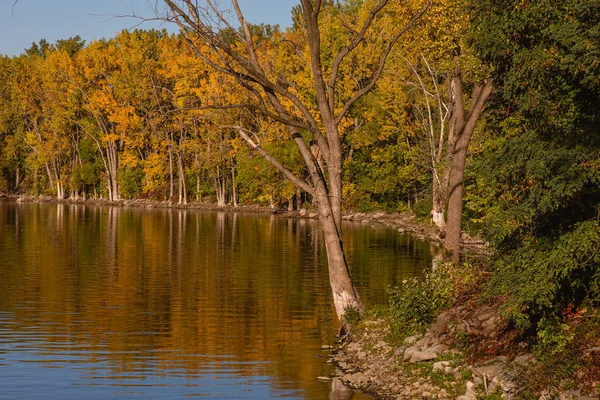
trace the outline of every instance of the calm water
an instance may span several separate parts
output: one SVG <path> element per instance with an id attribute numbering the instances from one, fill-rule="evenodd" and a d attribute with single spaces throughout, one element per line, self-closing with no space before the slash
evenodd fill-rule
<path id="1" fill-rule="evenodd" d="M 332 385 L 317 381 L 318 376 L 332 374 L 332 367 L 326 364 L 319 346 L 333 343 L 337 326 L 328 282 L 323 242 L 315 221 L 284 219 L 267 215 L 90 206 L 0 203 L 0 399 L 96 399 L 134 397 L 163 399 L 188 396 L 237 399 L 327 399 Z M 431 262 L 429 243 L 416 241 L 393 230 L 349 223 L 345 228 L 345 244 L 353 277 L 366 304 L 384 303 L 386 286 L 420 273 Z M 358 392 L 353 399 L 365 399 Z"/>

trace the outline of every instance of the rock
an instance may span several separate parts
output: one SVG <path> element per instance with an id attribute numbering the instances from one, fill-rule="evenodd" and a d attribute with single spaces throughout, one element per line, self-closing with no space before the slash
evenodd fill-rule
<path id="1" fill-rule="evenodd" d="M 535 361 L 533 354 L 526 354 L 519 356 L 514 359 L 514 363 L 516 363 L 522 365 L 526 365 L 531 363 Z"/>
<path id="2" fill-rule="evenodd" d="M 486 395 L 491 394 L 493 393 L 498 386 L 499 385 L 499 381 L 497 377 L 494 377 L 489 383 L 486 379 L 486 381 L 484 381 L 484 385 L 486 388 Z"/>
<path id="3" fill-rule="evenodd" d="M 420 351 L 419 347 L 415 346 L 410 346 L 412 347 L 407 348 L 405 352 L 404 351 L 403 361 L 408 361 L 412 358 L 413 354 Z"/>
<path id="4" fill-rule="evenodd" d="M 448 361 L 440 361 L 433 364 L 433 371 L 436 372 L 445 372 L 447 367 L 451 369 L 449 366 L 450 362 Z"/>
<path id="5" fill-rule="evenodd" d="M 353 214 L 350 214 L 342 216 L 342 220 L 352 220 L 354 215 Z"/>
<path id="6" fill-rule="evenodd" d="M 351 383 L 356 385 L 357 384 L 365 383 L 369 380 L 368 379 L 364 373 L 360 372 L 357 372 L 352 374 L 344 375 L 343 380 L 344 380 Z"/>
<path id="7" fill-rule="evenodd" d="M 406 229 L 400 228 L 398 229 L 398 233 L 403 234 L 407 231 L 404 230 Z"/>
<path id="8" fill-rule="evenodd" d="M 433 343 L 433 341 L 431 337 L 426 335 L 425 337 L 424 337 L 418 341 L 417 340 L 416 346 L 421 350 L 422 350 L 432 345 Z"/>
<path id="9" fill-rule="evenodd" d="M 441 344 L 446 342 L 449 338 L 450 337 L 446 334 L 441 334 L 437 339 L 438 343 L 440 343 Z"/>
<path id="10" fill-rule="evenodd" d="M 456 349 L 449 349 L 445 351 L 444 350 L 444 354 L 448 354 L 454 356 L 461 356 L 462 354 L 462 352 L 460 350 Z"/>
<path id="11" fill-rule="evenodd" d="M 433 346 L 428 348 L 427 351 L 431 352 L 440 353 L 446 351 L 448 348 L 449 347 L 443 344 L 436 344 L 438 345 L 433 345 Z"/>
<path id="12" fill-rule="evenodd" d="M 501 375 L 504 368 L 504 364 L 495 359 L 483 365 L 472 368 L 474 374 L 481 377 L 485 376 L 491 379 L 494 377 L 498 377 Z"/>
<path id="13" fill-rule="evenodd" d="M 329 377 L 324 376 L 320 376 L 316 379 L 319 381 L 323 382 L 327 382 L 331 381 L 331 378 Z"/>
<path id="14" fill-rule="evenodd" d="M 356 356 L 359 360 L 363 360 L 367 357 L 367 353 L 363 351 L 359 351 Z"/>
<path id="15" fill-rule="evenodd" d="M 318 214 L 313 212 L 312 212 L 308 214 L 308 217 L 311 218 L 317 218 L 318 216 Z"/>
<path id="16" fill-rule="evenodd" d="M 420 351 L 413 353 L 409 362 L 414 363 L 428 361 L 435 359 L 438 355 L 437 353 L 429 351 Z"/>
<path id="17" fill-rule="evenodd" d="M 474 383 L 469 381 L 466 386 L 468 386 L 466 390 L 465 395 L 460 396 L 456 399 L 458 400 L 475 400 L 477 399 L 477 395 L 475 391 L 475 385 Z"/>
<path id="18" fill-rule="evenodd" d="M 596 347 L 593 347 L 589 349 L 586 350 L 586 352 L 592 354 L 592 355 L 597 354 L 597 355 L 600 354 L 600 346 Z"/>
<path id="19" fill-rule="evenodd" d="M 322 345 L 320 349 L 323 350 L 329 350 L 333 349 L 333 346 L 329 345 Z"/>
<path id="20" fill-rule="evenodd" d="M 377 213 L 373 215 L 372 214 L 372 219 L 375 219 L 376 220 L 381 218 L 385 216 L 385 213 L 379 212 L 381 213 Z"/>
<path id="21" fill-rule="evenodd" d="M 403 356 L 405 351 L 406 351 L 407 347 L 403 345 L 399 347 L 394 350 L 394 356 L 397 357 Z"/>
<path id="22" fill-rule="evenodd" d="M 299 213 L 302 217 L 303 216 L 307 214 L 307 210 L 303 208 L 301 209 L 300 209 Z"/>
<path id="23" fill-rule="evenodd" d="M 404 339 L 403 343 L 404 344 L 402 345 L 411 346 L 417 343 L 417 342 L 421 337 L 420 335 L 416 335 L 414 336 L 410 336 Z"/>
<path id="24" fill-rule="evenodd" d="M 598 397 L 593 397 L 587 396 L 582 394 L 580 390 L 577 390 L 573 389 L 561 394 L 560 399 L 561 400 L 569 400 L 573 399 L 582 400 L 591 400 L 598 399 Z"/>
<path id="25" fill-rule="evenodd" d="M 356 352 L 360 350 L 361 349 L 361 345 L 360 344 L 356 342 L 352 342 L 347 346 L 347 350 L 350 352 Z"/>
<path id="26" fill-rule="evenodd" d="M 367 219 L 363 220 L 360 222 L 363 224 L 368 224 L 370 221 Z"/>

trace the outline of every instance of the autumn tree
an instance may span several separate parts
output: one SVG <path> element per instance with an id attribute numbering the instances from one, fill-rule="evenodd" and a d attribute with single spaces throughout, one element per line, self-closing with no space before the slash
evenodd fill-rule
<path id="1" fill-rule="evenodd" d="M 212 1 L 206 1 L 204 7 L 195 2 L 165 0 L 168 12 L 165 18 L 178 24 L 182 33 L 191 45 L 198 50 L 196 54 L 216 72 L 233 77 L 247 95 L 246 104 L 214 104 L 213 107 L 234 106 L 245 107 L 285 126 L 289 139 L 296 144 L 308 172 L 307 177 L 297 175 L 261 147 L 258 134 L 243 126 L 235 128 L 249 145 L 296 185 L 312 195 L 316 200 L 326 245 L 332 290 L 337 315 L 345 331 L 344 313 L 350 308 L 362 309 L 363 305 L 350 277 L 341 239 L 342 184 L 342 152 L 340 136 L 340 127 L 352 106 L 375 86 L 383 70 L 391 50 L 405 32 L 409 30 L 429 6 L 430 1 L 425 1 L 410 13 L 402 13 L 400 4 L 386 0 L 342 3 L 302 0 L 298 11 L 301 16 L 293 41 L 281 33 L 274 32 L 272 41 L 259 42 L 260 38 L 246 20 L 237 1 L 231 1 L 239 28 L 234 27 L 231 18 Z M 310 91 L 303 93 L 296 83 L 297 76 L 288 75 L 286 69 L 278 68 L 265 55 L 269 49 L 287 54 L 294 61 L 289 67 L 307 68 Z M 325 18 L 339 18 L 345 27 L 336 38 L 322 36 L 322 25 Z M 353 69 L 354 53 L 369 48 L 371 59 Z M 394 30 L 381 29 L 381 23 L 387 19 L 396 19 L 397 24 Z M 200 43 L 209 47 L 216 57 L 211 58 L 201 49 Z M 351 90 L 341 90 L 343 85 L 349 86 Z M 325 57 L 324 50 L 330 51 L 330 57 Z M 316 147 L 311 152 L 311 142 Z"/>

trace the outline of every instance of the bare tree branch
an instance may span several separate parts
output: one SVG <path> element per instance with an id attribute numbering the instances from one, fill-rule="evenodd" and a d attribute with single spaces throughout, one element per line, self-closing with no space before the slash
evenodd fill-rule
<path id="1" fill-rule="evenodd" d="M 248 143 L 251 148 L 257 152 L 266 160 L 278 170 L 284 174 L 291 182 L 312 195 L 314 194 L 314 188 L 298 177 L 280 162 L 263 149 L 257 139 L 257 134 L 238 126 L 232 126 L 231 128 L 236 129 L 242 138 Z M 251 134 L 254 137 L 250 137 Z"/>
<path id="2" fill-rule="evenodd" d="M 417 21 L 427 10 L 433 1 L 431 0 L 427 0 L 425 4 L 418 13 L 414 15 L 412 19 L 399 31 L 396 34 L 388 44 L 381 55 L 379 60 L 378 67 L 369 81 L 367 85 L 366 85 L 351 97 L 344 105 L 336 118 L 336 122 L 340 123 L 352 105 L 359 99 L 373 88 L 383 72 L 387 59 L 392 49 L 401 36 L 414 26 Z"/>
<path id="3" fill-rule="evenodd" d="M 354 36 L 349 45 L 343 48 L 336 56 L 332 65 L 332 69 L 329 80 L 327 84 L 330 109 L 334 111 L 335 89 L 336 81 L 340 66 L 344 58 L 359 45 L 364 38 L 373 21 L 377 15 L 385 6 L 388 2 L 388 0 L 381 0 L 375 4 L 369 13 L 369 15 L 363 24 L 362 29 Z"/>

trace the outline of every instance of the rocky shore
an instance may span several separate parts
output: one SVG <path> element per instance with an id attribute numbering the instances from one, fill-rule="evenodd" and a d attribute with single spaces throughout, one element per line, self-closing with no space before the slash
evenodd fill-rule
<path id="1" fill-rule="evenodd" d="M 436 322 L 424 334 L 407 337 L 400 346 L 389 343 L 389 322 L 382 318 L 362 321 L 350 340 L 333 349 L 329 362 L 337 366 L 335 378 L 348 387 L 358 389 L 379 399 L 450 399 L 465 400 L 488 399 L 517 399 L 525 388 L 524 371 L 537 362 L 533 355 L 528 353 L 516 355 L 508 349 L 492 349 L 497 344 L 505 326 L 496 309 L 486 305 L 473 308 L 458 307 L 440 314 Z M 570 387 L 567 391 L 550 388 L 542 393 L 540 400 L 558 399 L 563 400 L 590 400 L 599 398 L 598 382 L 590 382 L 586 388 Z M 492 350 L 493 356 L 473 358 L 458 349 L 457 336 L 465 330 L 478 337 L 479 345 Z M 587 351 L 600 357 L 600 347 L 593 347 Z"/>

